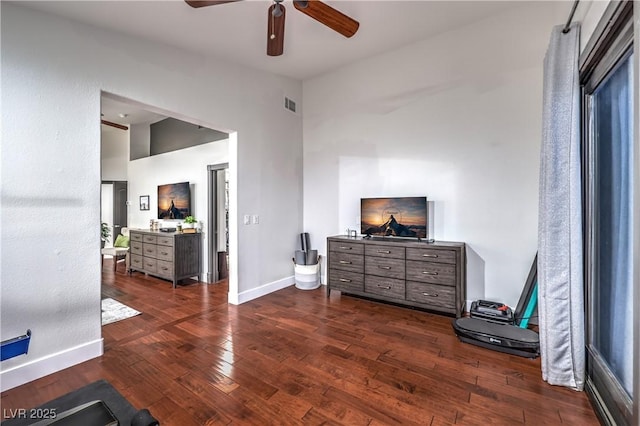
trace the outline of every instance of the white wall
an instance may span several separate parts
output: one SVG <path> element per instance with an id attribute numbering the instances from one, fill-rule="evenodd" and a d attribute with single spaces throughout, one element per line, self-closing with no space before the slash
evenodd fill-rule
<path id="1" fill-rule="evenodd" d="M 0 160 L 2 178 L 1 257 L 1 340 L 22 334 L 30 327 L 33 333 L 29 354 L 2 362 L 0 376 L 3 390 L 102 354 L 100 315 L 100 97 L 103 90 L 170 112 L 204 126 L 234 132 L 230 138 L 231 211 L 232 269 L 230 279 L 230 299 L 235 302 L 293 283 L 290 259 L 298 233 L 302 231 L 302 118 L 283 110 L 283 95 L 299 100 L 303 93 L 300 82 L 107 31 L 30 10 L 18 4 L 1 2 L 1 38 L 2 156 Z M 260 214 L 260 225 L 237 226 L 239 215 Z"/>
<path id="2" fill-rule="evenodd" d="M 537 238 L 539 151 L 541 134 L 542 66 L 552 27 L 565 23 L 570 2 L 532 2 L 503 14 L 382 55 L 360 61 L 335 72 L 304 82 L 304 227 L 322 253 L 326 253 L 326 237 L 356 227 L 360 197 L 425 195 L 435 203 L 435 240 L 463 241 L 468 244 L 467 299 L 489 298 L 516 305 L 536 252 Z"/>
<path id="3" fill-rule="evenodd" d="M 150 155 L 150 123 L 140 123 L 136 124 L 129 125 L 129 131 L 130 143 L 129 147 L 130 151 L 130 158 L 133 159 L 143 158 Z"/>
<path id="4" fill-rule="evenodd" d="M 101 172 L 102 180 L 107 181 L 127 181 L 127 164 L 129 160 L 129 131 L 119 130 L 121 129 L 109 128 L 101 131 Z M 104 124 L 102 127 L 106 127 Z"/>
<path id="5" fill-rule="evenodd" d="M 157 204 L 157 185 L 189 181 L 191 190 L 192 215 L 203 224 L 203 229 L 206 230 L 208 210 L 208 177 L 207 166 L 216 164 L 227 163 L 229 159 L 228 151 L 229 147 L 229 140 L 223 140 L 131 161 L 128 164 L 128 197 L 130 204 L 128 219 L 128 228 L 136 228 L 149 229 L 150 219 L 158 219 Z M 208 252 L 208 233 L 202 232 L 202 280 L 206 280 Z M 150 211 L 141 211 L 139 207 L 139 199 L 140 195 L 150 195 Z M 161 220 L 161 225 L 173 227 L 180 221 L 168 221 Z"/>

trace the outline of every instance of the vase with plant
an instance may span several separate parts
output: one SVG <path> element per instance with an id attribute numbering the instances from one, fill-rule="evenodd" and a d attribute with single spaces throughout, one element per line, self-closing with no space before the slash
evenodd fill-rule
<path id="1" fill-rule="evenodd" d="M 192 215 L 185 217 L 183 225 L 184 228 L 195 228 L 195 223 L 196 225 L 197 221 Z"/>
<path id="2" fill-rule="evenodd" d="M 107 223 L 103 222 L 101 224 L 101 246 L 103 249 L 105 245 L 109 240 L 109 238 L 111 234 L 111 230 Z"/>

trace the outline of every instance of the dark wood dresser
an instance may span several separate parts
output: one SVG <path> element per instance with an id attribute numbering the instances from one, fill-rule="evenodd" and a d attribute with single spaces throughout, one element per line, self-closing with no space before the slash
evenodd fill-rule
<path id="1" fill-rule="evenodd" d="M 138 271 L 173 281 L 174 289 L 179 280 L 196 276 L 200 279 L 201 267 L 201 233 L 186 234 L 174 232 L 164 232 L 136 229 L 130 229 L 130 272 Z"/>
<path id="2" fill-rule="evenodd" d="M 335 236 L 327 238 L 328 258 L 328 296 L 332 290 L 398 304 L 421 308 L 458 317 L 462 316 L 466 301 L 466 264 L 465 243 L 457 242 L 440 242 L 428 243 L 423 241 L 385 238 L 380 237 L 368 239 L 361 237 Z"/>

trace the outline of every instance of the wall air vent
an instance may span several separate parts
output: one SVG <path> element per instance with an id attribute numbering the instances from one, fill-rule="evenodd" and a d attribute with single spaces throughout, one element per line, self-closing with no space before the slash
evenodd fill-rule
<path id="1" fill-rule="evenodd" d="M 294 113 L 296 113 L 296 105 L 295 101 L 292 100 L 285 96 L 284 101 L 284 108 Z"/>

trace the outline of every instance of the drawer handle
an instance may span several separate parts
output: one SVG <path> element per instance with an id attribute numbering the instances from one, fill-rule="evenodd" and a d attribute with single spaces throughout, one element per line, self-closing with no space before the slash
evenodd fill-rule
<path id="1" fill-rule="evenodd" d="M 430 254 L 423 254 L 423 257 L 434 258 L 438 258 L 438 255 Z"/>
<path id="2" fill-rule="evenodd" d="M 161 252 L 162 255 L 167 255 L 170 253 L 166 252 Z"/>
<path id="3" fill-rule="evenodd" d="M 353 264 L 351 263 L 353 262 L 349 261 L 340 260 L 339 263 L 342 264 Z"/>
<path id="4" fill-rule="evenodd" d="M 389 254 L 392 253 L 388 250 L 377 250 L 377 253 Z"/>
<path id="5" fill-rule="evenodd" d="M 429 293 L 423 292 L 422 295 L 430 297 L 438 297 L 438 294 L 436 293 Z"/>
<path id="6" fill-rule="evenodd" d="M 153 250 L 147 249 L 146 252 L 149 253 L 153 253 Z"/>
<path id="7" fill-rule="evenodd" d="M 340 278 L 339 281 L 341 282 L 350 283 L 353 281 L 349 279 Z"/>
<path id="8" fill-rule="evenodd" d="M 388 290 L 389 290 L 393 287 L 386 285 L 388 286 L 385 286 L 378 284 L 377 287 L 380 288 Z"/>
<path id="9" fill-rule="evenodd" d="M 392 269 L 391 268 L 390 266 L 378 266 L 378 268 L 388 270 Z"/>
<path id="10" fill-rule="evenodd" d="M 352 250 L 352 247 L 342 246 L 341 245 L 340 249 L 347 250 Z"/>
<path id="11" fill-rule="evenodd" d="M 422 274 L 429 275 L 438 275 L 438 272 L 424 271 L 423 270 Z"/>

